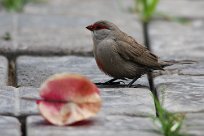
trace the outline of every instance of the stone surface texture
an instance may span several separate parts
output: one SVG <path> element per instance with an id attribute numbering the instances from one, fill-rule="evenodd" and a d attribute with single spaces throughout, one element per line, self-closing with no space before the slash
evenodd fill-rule
<path id="1" fill-rule="evenodd" d="M 0 116 L 0 132 L 1 132 L 0 134 L 3 136 L 21 136 L 21 125 L 17 118 L 5 116 Z"/>
<path id="2" fill-rule="evenodd" d="M 8 81 L 8 61 L 5 57 L 1 56 L 0 57 L 0 63 L 1 61 L 0 70 L 0 85 L 7 85 Z"/>
<path id="3" fill-rule="evenodd" d="M 102 115 L 98 115 L 97 117 L 87 121 L 82 124 L 78 126 L 74 126 L 60 127 L 53 126 L 45 122 L 42 118 L 43 117 L 35 116 L 30 116 L 27 120 L 27 124 L 28 128 L 27 135 L 30 136 L 42 136 L 57 135 L 62 136 L 66 135 L 75 136 L 81 135 L 98 136 L 110 136 L 114 135 L 121 136 L 126 136 L 124 135 L 133 136 L 135 135 L 140 136 L 159 136 L 161 135 L 154 133 L 155 127 L 150 118 L 131 117 L 125 116 L 116 116 L 108 115 L 110 116 Z"/>
<path id="4" fill-rule="evenodd" d="M 204 124 L 203 119 L 204 121 L 204 115 L 203 117 L 204 113 L 202 112 L 199 113 L 190 113 L 186 114 L 185 119 L 183 123 L 184 124 L 181 130 L 184 134 L 185 133 L 189 135 L 202 136 L 203 136 L 204 132 L 203 127 L 204 129 Z"/>
<path id="5" fill-rule="evenodd" d="M 160 76 L 155 79 L 156 86 L 160 94 L 160 99 L 166 109 L 173 112 L 198 112 L 203 110 L 204 108 L 204 98 L 203 100 L 204 94 L 204 87 L 203 83 L 204 81 L 204 77 L 202 76 L 195 76 L 167 75 L 163 75 L 165 76 Z"/>
<path id="6" fill-rule="evenodd" d="M 85 28 L 87 26 L 99 20 L 98 18 L 96 19 L 89 17 L 82 17 L 58 16 L 52 15 L 48 16 L 38 15 L 34 15 L 30 16 L 28 13 L 23 15 L 19 16 L 19 22 L 18 47 L 17 51 L 22 52 L 38 54 L 77 54 L 92 55 L 92 51 L 93 45 L 92 39 L 91 32 Z M 133 19 L 126 19 L 130 20 L 129 27 L 126 26 L 125 21 L 120 21 L 119 19 L 113 20 L 109 20 L 116 23 L 128 33 L 132 34 L 136 38 L 142 41 L 141 35 L 142 29 L 141 31 L 141 26 L 136 20 L 133 24 Z"/>
<path id="7" fill-rule="evenodd" d="M 116 115 L 137 116 L 150 116 L 155 115 L 155 110 L 153 100 L 150 92 L 148 89 L 142 88 L 101 88 L 101 96 L 103 100 L 103 104 L 101 112 L 108 115 Z M 40 114 L 39 113 L 36 102 L 23 99 L 24 98 L 40 98 L 39 93 L 39 88 L 23 87 L 17 88 L 5 86 L 0 88 L 1 103 L 0 104 L 0 114 L 6 115 L 23 116 L 38 114 Z"/>
<path id="8" fill-rule="evenodd" d="M 165 71 L 155 71 L 153 72 L 155 76 L 164 75 L 170 75 L 175 74 L 179 75 L 194 76 L 204 76 L 204 62 L 202 58 L 198 59 L 194 58 L 176 57 L 170 57 L 166 56 L 166 57 L 161 58 L 161 60 L 176 61 L 177 61 L 176 64 L 166 67 L 165 66 Z"/>
<path id="9" fill-rule="evenodd" d="M 16 38 L 14 24 L 16 20 L 15 15 L 13 15 L 8 13 L 0 12 L 0 30 L 1 28 L 0 35 L 0 53 L 6 53 L 13 52 L 16 48 L 16 44 L 14 42 L 15 36 Z M 6 35 L 9 35 L 10 39 L 7 39 L 8 36 Z"/>
<path id="10" fill-rule="evenodd" d="M 155 110 L 153 100 L 149 90 L 148 89 L 138 88 L 124 89 L 126 88 L 102 88 L 104 89 L 100 89 L 101 96 L 103 101 L 101 112 L 107 115 L 115 115 L 136 116 L 154 116 L 155 114 Z M 20 101 L 19 110 L 20 114 L 23 115 L 35 114 L 39 114 L 39 112 L 36 104 L 34 101 L 30 101 L 21 99 Z M 22 87 L 20 88 L 19 89 L 19 96 L 18 98 L 22 97 L 33 98 L 39 98 L 39 95 L 38 90 L 40 89 L 34 88 Z"/>
<path id="11" fill-rule="evenodd" d="M 105 114 L 118 115 L 137 116 L 150 116 L 155 115 L 155 111 L 153 99 L 151 95 L 151 94 L 150 90 L 142 88 L 115 88 L 113 89 L 107 88 L 103 89 L 101 89 L 101 94 L 103 101 L 103 105 L 102 110 Z"/>
<path id="12" fill-rule="evenodd" d="M 21 88 L 16 88 L 8 86 L 3 86 L 5 87 L 0 87 L 0 98 L 1 96 L 0 103 L 0 114 L 3 115 L 21 116 L 25 115 L 34 114 L 38 113 L 37 105 L 36 105 L 35 101 L 30 101 L 21 99 L 21 97 L 27 97 L 34 98 L 38 97 L 39 99 L 38 89 L 34 88 L 23 87 Z"/>
<path id="13" fill-rule="evenodd" d="M 1 96 L 0 101 L 0 114 L 7 115 L 17 115 L 19 112 L 18 107 L 19 101 L 18 103 L 17 94 L 15 93 L 19 93 L 14 91 L 16 89 L 13 87 L 6 86 L 4 87 L 0 87 L 0 98 Z"/>
<path id="14" fill-rule="evenodd" d="M 55 1 L 47 1 L 47 3 L 40 6 L 37 4 L 31 4 L 27 6 L 24 13 L 11 16 L 11 21 L 4 14 L 2 15 L 2 19 L 6 18 L 2 25 L 10 28 L 12 32 L 15 32 L 15 44 L 8 46 L 4 44 L 0 45 L 0 51 L 4 53 L 5 47 L 9 53 L 16 52 L 19 54 L 69 54 L 75 54 L 92 55 L 92 51 L 93 45 L 92 41 L 91 32 L 85 28 L 87 26 L 99 20 L 108 20 L 117 24 L 120 28 L 134 37 L 139 41 L 143 43 L 142 28 L 141 23 L 137 19 L 136 14 L 129 14 L 127 11 L 128 6 L 124 6 L 120 7 L 120 2 L 113 0 L 106 1 L 96 0 L 90 0 L 89 2 L 76 0 L 62 1 Z M 10 21 L 12 26 L 9 25 Z M 128 22 L 128 25 L 125 23 Z M 123 0 L 123 4 L 125 1 Z"/>
<path id="15" fill-rule="evenodd" d="M 87 57 L 88 58 L 80 57 L 73 57 L 75 56 L 69 57 L 28 57 L 24 56 L 26 57 L 21 57 L 17 59 L 17 81 L 19 86 L 29 86 L 40 87 L 40 84 L 50 76 L 56 73 L 65 73 L 63 72 L 72 73 L 79 73 L 86 76 L 90 78 L 94 81 L 100 81 L 101 79 L 105 80 L 109 79 L 107 75 L 106 77 L 97 67 L 93 58 Z"/>
<path id="16" fill-rule="evenodd" d="M 19 87 L 21 88 L 17 88 L 16 90 L 18 93 L 17 99 L 20 101 L 18 101 L 19 103 L 19 108 L 18 106 L 19 111 L 19 115 L 24 116 L 39 114 L 39 112 L 37 106 L 36 101 L 31 101 L 23 99 L 24 98 L 40 98 L 39 95 L 39 90 L 38 88 L 24 87 Z"/>
<path id="17" fill-rule="evenodd" d="M 199 18 L 204 18 L 204 13 L 203 15 L 204 9 L 203 10 L 204 2 L 203 0 L 179 0 L 175 1 L 169 0 L 163 0 L 159 2 L 158 8 L 158 12 L 162 13 L 168 16 L 177 17 L 182 17 L 194 19 Z"/>
<path id="18" fill-rule="evenodd" d="M 151 41 L 152 48 L 154 52 L 154 53 L 161 57 L 174 57 L 174 56 L 186 58 L 198 58 L 204 57 L 203 51 L 204 51 L 204 43 L 202 38 L 201 38 L 204 32 L 204 21 L 202 20 L 193 20 L 187 24 L 183 24 L 178 22 L 160 21 L 162 20 L 158 21 L 152 21 L 150 24 L 149 30 Z"/>

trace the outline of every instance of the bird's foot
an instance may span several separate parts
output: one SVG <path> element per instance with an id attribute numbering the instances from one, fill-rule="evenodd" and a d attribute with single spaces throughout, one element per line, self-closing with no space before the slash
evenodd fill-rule
<path id="1" fill-rule="evenodd" d="M 142 76 L 140 75 L 136 77 L 127 85 L 128 88 L 132 87 L 134 82 L 139 78 Z"/>
<path id="2" fill-rule="evenodd" d="M 102 82 L 96 83 L 94 84 L 99 85 L 120 85 L 121 83 L 124 84 L 126 83 L 124 81 L 110 82 L 106 81 L 108 82 L 100 83 Z"/>
<path id="3" fill-rule="evenodd" d="M 132 87 L 132 84 L 129 83 L 127 86 L 128 88 Z"/>
<path id="4" fill-rule="evenodd" d="M 124 87 L 129 88 L 150 88 L 147 86 L 139 84 L 134 84 L 136 85 L 131 85 L 129 86 L 127 85 Z"/>
<path id="5" fill-rule="evenodd" d="M 102 83 L 98 82 L 100 83 L 94 83 L 97 85 L 120 85 L 121 83 L 125 84 L 125 82 L 123 81 L 113 82 L 118 79 L 115 78 L 113 79 L 112 79 L 106 82 Z M 125 80 L 125 79 L 124 78 L 124 80 Z"/>

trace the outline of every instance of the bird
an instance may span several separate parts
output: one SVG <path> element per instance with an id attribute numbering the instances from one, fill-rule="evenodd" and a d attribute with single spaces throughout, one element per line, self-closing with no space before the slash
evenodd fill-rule
<path id="1" fill-rule="evenodd" d="M 121 30 L 120 30 L 118 26 L 111 22 L 105 20 L 101 20 L 87 26 L 86 28 L 92 32 L 93 45 L 93 52 L 97 65 L 101 71 L 113 78 L 112 79 L 103 83 L 95 83 L 97 84 L 110 85 L 117 84 L 119 83 L 114 81 L 120 79 L 124 80 L 131 79 L 133 80 L 126 86 L 131 87 L 135 81 L 143 75 L 154 70 L 164 70 L 164 67 L 172 65 L 171 63 L 166 63 L 161 61 L 160 62 L 158 57 L 145 47 L 139 43 L 132 37 L 127 34 Z"/>

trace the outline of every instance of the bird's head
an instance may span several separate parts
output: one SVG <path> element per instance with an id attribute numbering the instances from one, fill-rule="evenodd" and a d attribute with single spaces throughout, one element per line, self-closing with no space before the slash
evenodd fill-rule
<path id="1" fill-rule="evenodd" d="M 98 39 L 103 39 L 107 37 L 108 35 L 112 34 L 116 31 L 120 29 L 114 24 L 108 21 L 102 20 L 100 21 L 98 21 L 93 24 L 86 27 L 88 30 L 92 31 L 94 36 Z"/>

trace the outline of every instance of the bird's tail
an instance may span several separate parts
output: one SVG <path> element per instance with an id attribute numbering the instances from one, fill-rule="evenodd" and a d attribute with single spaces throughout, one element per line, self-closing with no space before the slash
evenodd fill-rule
<path id="1" fill-rule="evenodd" d="M 164 68 L 168 66 L 170 66 L 176 64 L 192 64 L 197 63 L 197 61 L 191 60 L 170 60 L 166 61 L 163 61 L 159 62 L 162 68 Z"/>

